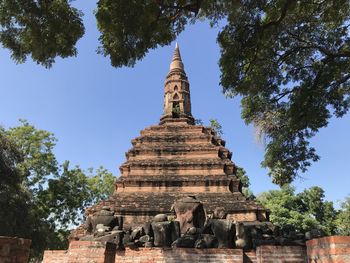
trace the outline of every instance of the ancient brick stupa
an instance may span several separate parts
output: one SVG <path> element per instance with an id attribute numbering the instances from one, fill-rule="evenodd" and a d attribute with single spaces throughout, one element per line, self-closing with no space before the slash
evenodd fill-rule
<path id="1" fill-rule="evenodd" d="M 227 215 L 227 219 L 235 221 L 266 221 L 266 210 L 255 202 L 246 199 L 242 194 L 240 181 L 235 175 L 236 169 L 235 165 L 231 160 L 231 153 L 225 146 L 225 141 L 220 138 L 213 129 L 199 125 L 195 125 L 191 110 L 190 86 L 185 72 L 178 45 L 176 45 L 169 72 L 166 77 L 164 88 L 164 112 L 160 119 L 160 124 L 143 129 L 140 136 L 132 140 L 133 147 L 126 153 L 127 161 L 120 166 L 121 175 L 116 182 L 116 190 L 109 200 L 102 202 L 87 210 L 87 215 L 96 212 L 104 206 L 111 207 L 116 216 L 122 216 L 125 226 L 135 226 L 150 220 L 156 215 L 161 213 L 170 215 L 174 213 L 171 208 L 174 201 L 184 196 L 192 196 L 203 203 L 206 215 L 212 214 L 217 207 L 223 209 Z"/>
<path id="2" fill-rule="evenodd" d="M 169 72 L 166 77 L 164 92 L 164 111 L 159 124 L 142 130 L 140 136 L 131 141 L 133 146 L 126 154 L 127 161 L 120 167 L 121 175 L 116 181 L 114 194 L 107 200 L 100 202 L 86 210 L 86 222 L 71 233 L 69 249 L 64 251 L 45 251 L 43 263 L 80 263 L 153 262 L 176 263 L 205 262 L 209 263 L 224 262 L 278 262 L 269 260 L 277 257 L 284 260 L 279 262 L 304 262 L 305 250 L 303 237 L 292 231 L 281 231 L 267 220 L 267 211 L 255 202 L 247 199 L 242 193 L 240 180 L 235 176 L 236 166 L 231 160 L 231 152 L 225 148 L 225 143 L 212 128 L 196 125 L 192 116 L 189 84 L 180 55 L 179 47 L 176 46 Z"/>

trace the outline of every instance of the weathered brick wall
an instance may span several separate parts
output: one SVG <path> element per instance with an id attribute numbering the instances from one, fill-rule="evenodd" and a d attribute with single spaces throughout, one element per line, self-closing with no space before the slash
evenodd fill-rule
<path id="1" fill-rule="evenodd" d="M 133 249 L 127 248 L 122 251 L 116 251 L 111 247 L 104 248 L 102 244 L 98 242 L 80 241 L 72 241 L 68 251 L 45 251 L 44 256 L 43 263 L 84 263 L 88 262 L 95 263 L 153 263 L 192 263 L 196 262 L 211 263 L 223 262 L 226 263 L 243 263 L 243 251 L 240 249 L 203 249 L 181 248 L 176 249 L 166 248 L 137 248 Z"/>
<path id="2" fill-rule="evenodd" d="M 55 250 L 51 251 L 45 251 L 43 261 L 45 263 L 84 263 L 88 262 L 95 263 L 115 263 L 115 250 L 110 251 L 109 247 L 106 248 L 103 244 L 99 242 L 85 241 L 72 241 L 70 244 L 69 249 L 66 251 Z"/>
<path id="3" fill-rule="evenodd" d="M 142 248 L 137 250 L 127 249 L 124 251 L 118 251 L 114 262 L 131 263 L 149 263 L 153 262 L 162 263 L 192 263 L 196 262 L 211 263 L 223 262 L 228 263 L 243 263 L 243 251 L 239 249 L 204 249 L 182 248 L 173 249 L 169 248 Z"/>
<path id="4" fill-rule="evenodd" d="M 46 250 L 44 253 L 43 262 L 48 263 L 68 263 L 68 251 L 58 250 Z"/>
<path id="5" fill-rule="evenodd" d="M 135 263 L 146 263 L 150 262 L 159 263 L 187 263 L 201 262 L 208 263 L 214 262 L 231 263 L 283 263 L 287 262 L 292 263 L 350 263 L 350 236 L 331 236 L 312 240 L 307 242 L 307 252 L 305 247 L 297 246 L 260 246 L 255 250 L 248 251 L 244 252 L 240 249 L 204 249 L 180 248 L 176 249 L 166 248 L 138 248 L 132 249 L 128 248 L 123 251 L 116 251 L 113 246 L 105 246 L 99 242 L 83 241 L 72 241 L 68 251 L 45 251 L 43 263 Z M 28 253 L 25 259 L 23 251 L 29 252 L 29 243 L 23 242 L 28 245 L 27 250 L 23 250 L 23 247 L 14 246 L 9 244 L 19 244 L 17 239 L 4 240 L 0 236 L 0 263 L 23 263 L 28 261 Z M 17 256 L 7 261 L 3 259 L 4 254 Z M 14 254 L 14 250 L 18 252 L 20 254 Z"/>
<path id="6" fill-rule="evenodd" d="M 329 236 L 331 237 L 326 237 L 314 239 L 306 242 L 307 248 L 308 263 L 349 263 L 350 261 L 350 236 Z"/>
<path id="7" fill-rule="evenodd" d="M 31 240 L 14 237 L 10 237 L 0 236 L 0 263 L 26 263 L 28 262 L 30 249 Z"/>
<path id="8" fill-rule="evenodd" d="M 277 246 L 263 245 L 265 246 L 261 246 L 257 247 L 256 252 L 257 262 L 260 263 L 286 263 L 284 262 L 293 263 L 305 263 L 306 261 L 306 251 L 305 247 L 299 246 Z"/>
<path id="9" fill-rule="evenodd" d="M 99 242 L 81 241 L 72 241 L 68 251 L 45 251 L 43 263 L 84 263 L 88 262 L 93 263 L 180 263 L 192 263 L 196 262 L 211 263 L 217 262 L 226 263 L 280 263 L 284 262 L 297 263 L 302 263 L 306 262 L 306 253 L 305 248 L 296 246 L 261 246 L 254 250 L 244 252 L 240 249 L 204 249 L 182 248 L 173 249 L 169 248 L 134 248 L 136 249 L 127 248 L 122 251 L 116 251 L 113 246 L 105 246 Z"/>

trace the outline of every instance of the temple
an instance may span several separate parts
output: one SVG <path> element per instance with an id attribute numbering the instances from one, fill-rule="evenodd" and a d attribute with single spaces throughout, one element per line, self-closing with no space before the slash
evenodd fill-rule
<path id="1" fill-rule="evenodd" d="M 123 218 L 124 226 L 135 226 L 151 220 L 154 216 L 160 213 L 170 215 L 175 214 L 171 209 L 173 203 L 181 197 L 192 196 L 203 203 L 206 215 L 212 214 L 216 208 L 222 208 L 226 213 L 229 220 L 245 222 L 265 221 L 267 216 L 264 208 L 253 201 L 247 200 L 241 191 L 241 183 L 235 175 L 236 167 L 231 160 L 232 153 L 225 147 L 225 141 L 217 135 L 215 131 L 211 128 L 200 125 L 194 125 L 194 119 L 191 113 L 191 104 L 190 87 L 181 57 L 178 44 L 176 46 L 164 86 L 164 111 L 159 124 L 142 130 L 140 136 L 132 140 L 132 147 L 126 154 L 126 162 L 120 166 L 121 175 L 117 180 L 114 194 L 106 201 L 102 202 L 87 210 L 88 215 L 104 206 L 109 206 L 114 211 L 115 215 Z"/>
<path id="2" fill-rule="evenodd" d="M 215 263 L 219 262 L 232 263 L 258 262 L 291 262 L 300 263 L 305 262 L 305 238 L 303 233 L 299 233 L 289 228 L 282 229 L 268 221 L 268 211 L 254 201 L 247 199 L 242 193 L 241 183 L 236 174 L 236 166 L 231 160 L 232 153 L 225 147 L 225 142 L 212 128 L 196 125 L 191 112 L 190 86 L 180 54 L 179 46 L 177 44 L 164 85 L 164 110 L 158 125 L 151 126 L 141 131 L 140 136 L 132 140 L 132 147 L 126 154 L 126 160 L 120 167 L 120 177 L 116 180 L 114 193 L 108 200 L 102 201 L 86 210 L 86 222 L 71 233 L 69 249 L 64 251 L 45 251 L 43 263 L 69 263 L 164 262 L 182 263 L 199 262 Z"/>

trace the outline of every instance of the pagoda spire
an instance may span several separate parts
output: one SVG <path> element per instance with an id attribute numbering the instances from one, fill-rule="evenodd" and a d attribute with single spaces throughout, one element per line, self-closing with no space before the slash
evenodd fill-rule
<path id="1" fill-rule="evenodd" d="M 184 65 L 182 61 L 180 52 L 178 43 L 176 43 L 176 44 L 173 56 L 172 61 L 170 65 L 170 71 L 173 70 L 180 70 L 184 71 Z"/>
<path id="2" fill-rule="evenodd" d="M 176 42 L 175 49 L 168 73 L 165 81 L 164 90 L 164 112 L 160 120 L 160 124 L 169 123 L 173 123 L 184 122 L 188 124 L 194 124 L 194 119 L 191 113 L 191 105 L 189 84 L 188 79 L 184 70 L 184 65 L 182 61 L 179 46 Z"/>

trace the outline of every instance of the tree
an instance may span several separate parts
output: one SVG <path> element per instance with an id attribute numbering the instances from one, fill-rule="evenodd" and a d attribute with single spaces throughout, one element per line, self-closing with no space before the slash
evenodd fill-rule
<path id="1" fill-rule="evenodd" d="M 349 72 L 350 62 L 348 26 L 350 1 L 305 1 L 277 0 L 275 1 L 245 1 L 248 3 L 239 7 L 236 12 L 229 15 L 229 22 L 220 34 L 218 40 L 221 46 L 222 55 L 220 61 L 220 66 L 222 71 L 221 82 L 224 88 L 224 92 L 229 96 L 242 95 L 242 117 L 248 123 L 253 123 L 264 135 L 267 140 L 265 159 L 262 164 L 269 169 L 274 182 L 280 185 L 291 182 L 300 172 L 305 172 L 312 161 L 316 161 L 320 158 L 309 144 L 309 139 L 317 133 L 320 128 L 327 126 L 328 121 L 331 116 L 341 117 L 347 112 L 350 104 Z"/>
<path id="2" fill-rule="evenodd" d="M 210 119 L 209 121 L 210 123 L 210 127 L 218 134 L 216 135 L 222 136 L 223 134 L 223 130 L 222 125 L 216 120 L 218 119 Z"/>
<path id="3" fill-rule="evenodd" d="M 335 233 L 336 226 L 334 221 L 336 217 L 336 212 L 333 206 L 333 202 L 325 201 L 324 199 L 325 195 L 324 194 L 324 190 L 319 187 L 315 186 L 305 190 L 297 195 L 297 197 L 300 201 L 301 207 L 300 206 L 301 211 L 305 211 L 314 217 L 316 221 L 320 224 L 322 228 L 327 234 L 331 234 Z"/>
<path id="4" fill-rule="evenodd" d="M 53 151 L 57 140 L 52 133 L 35 128 L 26 121 L 22 120 L 21 125 L 7 130 L 0 127 L 0 204 L 2 208 L 0 212 L 0 235 L 19 236 L 32 239 L 32 246 L 31 257 L 33 261 L 40 260 L 44 249 L 65 249 L 68 244 L 67 238 L 72 227 L 79 224 L 83 218 L 83 213 L 85 208 L 111 195 L 114 190 L 114 178 L 112 174 L 102 167 L 95 170 L 91 168 L 88 173 L 78 166 L 70 169 L 68 160 L 59 166 Z"/>
<path id="5" fill-rule="evenodd" d="M 73 169 L 69 168 L 69 161 L 64 161 L 60 174 L 51 179 L 48 180 L 48 187 L 39 195 L 41 200 L 45 200 L 45 204 L 49 209 L 50 218 L 54 220 L 60 229 L 69 229 L 72 225 L 76 226 L 82 222 L 85 208 L 94 204 L 101 200 L 104 200 L 111 196 L 114 190 L 114 185 L 115 177 L 109 171 L 102 167 L 98 168 L 96 171 L 92 168 L 89 169 L 89 173 L 87 173 L 78 166 L 74 167 Z"/>
<path id="6" fill-rule="evenodd" d="M 27 227 L 22 222 L 28 218 L 28 210 L 27 205 L 29 201 L 29 193 L 21 186 L 21 176 L 19 171 L 16 167 L 17 164 L 22 161 L 22 157 L 15 144 L 6 134 L 4 129 L 0 126 L 0 208 L 0 235 L 4 235 L 13 236 L 25 232 Z"/>
<path id="7" fill-rule="evenodd" d="M 271 211 L 270 218 L 271 222 L 280 226 L 292 225 L 297 230 L 304 232 L 315 228 L 323 230 L 328 235 L 334 234 L 336 230 L 335 223 L 336 211 L 333 206 L 333 203 L 324 200 L 324 191 L 319 187 L 312 187 L 298 194 L 295 194 L 295 189 L 289 185 L 285 185 L 279 190 L 273 190 L 260 194 L 256 199 Z"/>
<path id="8" fill-rule="evenodd" d="M 88 183 L 88 179 L 83 170 L 78 167 L 71 169 L 69 167 L 69 162 L 66 160 L 62 166 L 62 172 L 57 176 L 48 180 L 48 187 L 39 194 L 40 200 L 45 200 L 45 205 L 49 209 L 48 213 L 51 219 L 58 224 L 60 228 L 67 229 L 72 225 L 76 225 L 81 221 L 84 210 L 90 203 L 90 193 Z"/>
<path id="9" fill-rule="evenodd" d="M 34 194 L 42 190 L 43 186 L 50 175 L 57 175 L 59 167 L 55 156 L 53 152 L 57 140 L 52 133 L 44 130 L 39 130 L 32 126 L 25 120 L 20 120 L 21 126 L 11 128 L 6 132 L 9 138 L 13 141 L 23 157 L 23 160 L 17 164 L 17 169 L 19 169 L 22 176 L 23 183 Z"/>
<path id="10" fill-rule="evenodd" d="M 255 196 L 249 187 L 250 185 L 249 177 L 248 177 L 244 168 L 238 167 L 237 166 L 236 175 L 240 181 L 242 185 L 242 193 L 249 199 L 253 200 L 256 198 Z"/>
<path id="11" fill-rule="evenodd" d="M 329 120 L 332 116 L 341 117 L 348 112 L 350 104 L 350 38 L 348 29 L 350 25 L 350 2 L 346 0 L 331 1 L 315 0 L 249 0 L 245 1 L 159 0 L 137 0 L 133 1 L 111 0 L 99 0 L 97 4 L 96 17 L 100 32 L 98 53 L 109 57 L 113 67 L 132 66 L 146 55 L 149 50 L 169 44 L 183 31 L 188 23 L 207 20 L 213 25 L 222 26 L 217 39 L 221 49 L 221 57 L 219 63 L 221 70 L 221 84 L 225 95 L 229 97 L 240 96 L 242 108 L 242 117 L 247 124 L 253 124 L 266 141 L 266 150 L 262 165 L 268 169 L 274 183 L 281 185 L 292 182 L 300 173 L 306 171 L 312 162 L 319 160 L 316 150 L 311 146 L 309 140 L 322 128 L 327 126 Z M 80 12 L 71 6 L 68 0 L 23 1 L 2 0 L 0 4 L 0 41 L 4 47 L 11 50 L 13 58 L 18 62 L 23 62 L 27 55 L 31 54 L 34 60 L 50 67 L 56 55 L 64 57 L 77 54 L 74 45 L 84 32 Z"/>
<path id="12" fill-rule="evenodd" d="M 107 199 L 108 197 L 112 195 L 115 189 L 115 176 L 110 172 L 106 169 L 104 167 L 100 166 L 99 168 L 95 170 L 92 168 L 88 169 L 87 179 L 88 181 L 88 186 L 91 194 L 90 195 L 90 203 L 93 204 L 97 203 L 98 201 Z"/>
<path id="13" fill-rule="evenodd" d="M 335 222 L 337 227 L 337 234 L 341 235 L 345 235 L 350 236 L 350 196 L 349 196 L 342 202 L 341 207 L 341 209 L 338 214 Z"/>
<path id="14" fill-rule="evenodd" d="M 82 13 L 71 6 L 69 0 L 0 0 L 0 44 L 11 51 L 11 57 L 18 63 L 23 63 L 29 54 L 32 58 L 37 63 L 50 68 L 58 56 L 64 58 L 76 55 L 77 51 L 75 46 L 77 41 L 84 33 L 84 27 L 81 19 Z"/>

